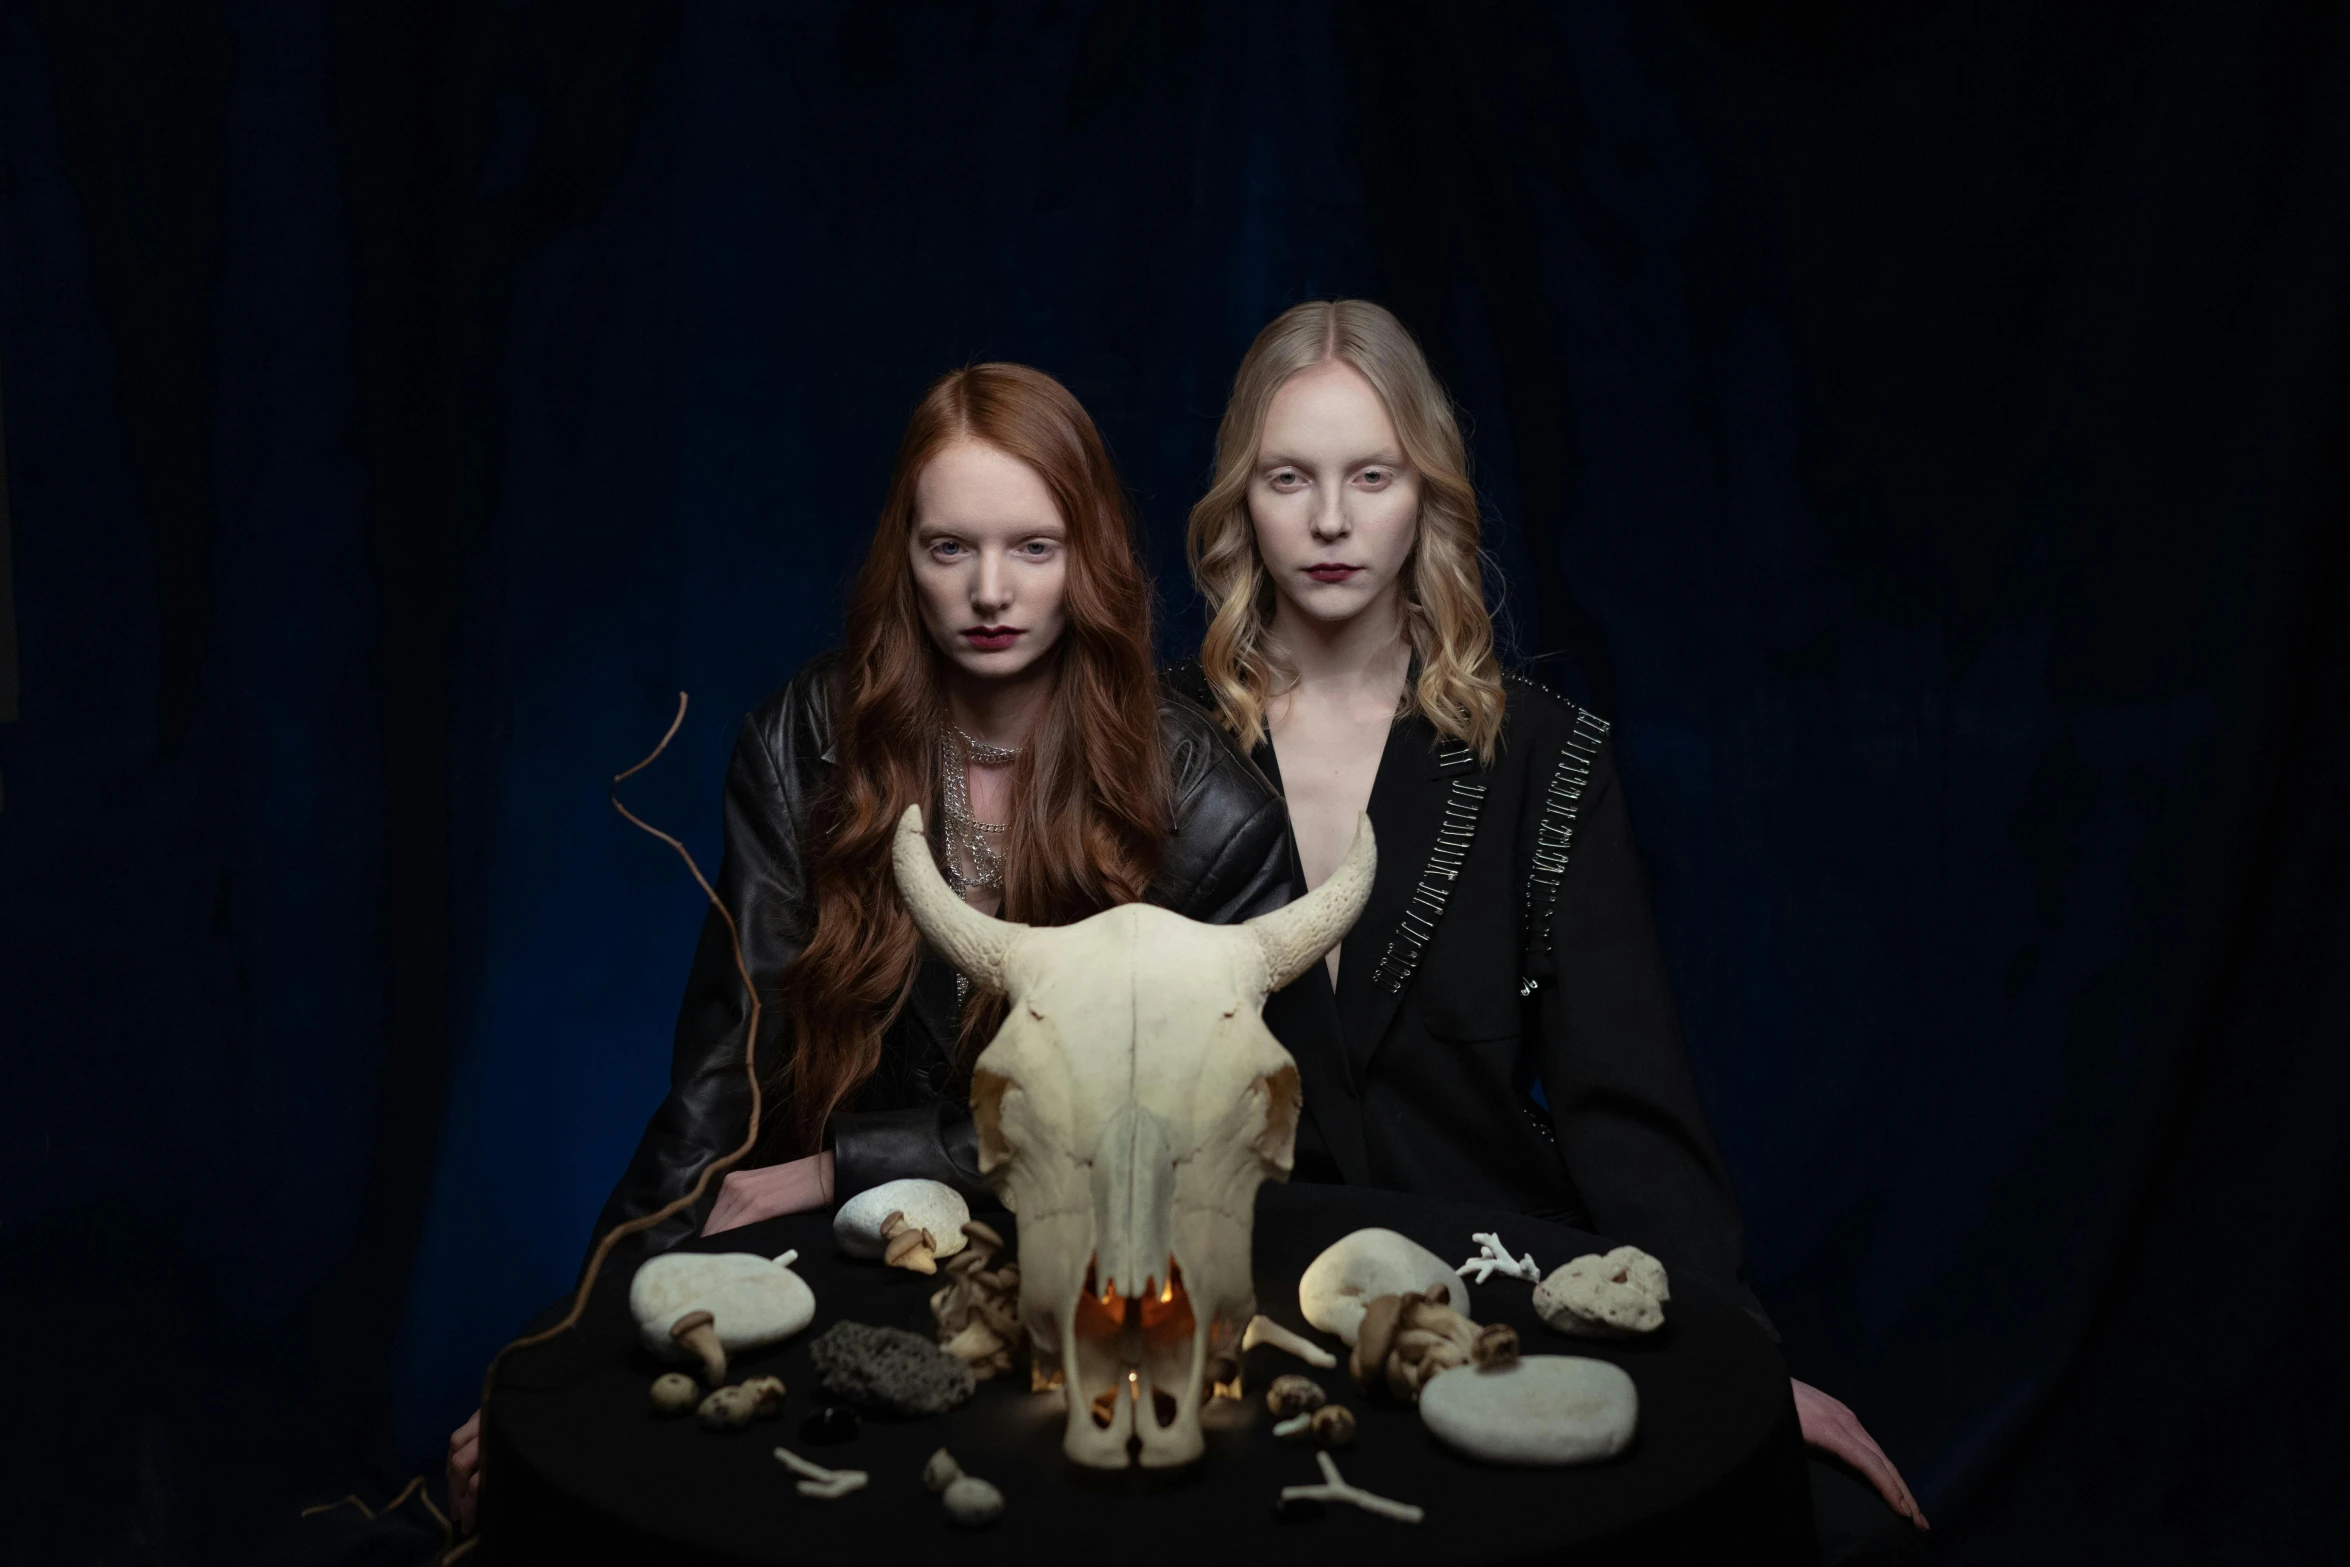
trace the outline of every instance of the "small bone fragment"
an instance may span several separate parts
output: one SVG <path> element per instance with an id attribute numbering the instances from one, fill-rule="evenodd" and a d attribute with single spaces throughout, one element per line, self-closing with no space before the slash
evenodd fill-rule
<path id="1" fill-rule="evenodd" d="M 883 1259 L 886 1265 L 928 1275 L 936 1273 L 937 1243 L 929 1231 L 909 1222 L 902 1212 L 893 1212 L 883 1220 L 882 1233 L 885 1244 Z"/>
<path id="2" fill-rule="evenodd" d="M 835 1499 L 864 1487 L 869 1479 L 864 1471 L 842 1471 L 832 1481 L 822 1482 L 803 1480 L 797 1483 L 796 1488 L 802 1495 L 821 1500 Z"/>
<path id="3" fill-rule="evenodd" d="M 1299 1413 L 1276 1423 L 1271 1429 L 1274 1436 L 1283 1440 L 1310 1436 L 1313 1423 L 1313 1411 Z"/>
<path id="4" fill-rule="evenodd" d="M 1244 1352 L 1264 1343 L 1285 1351 L 1318 1368 L 1331 1369 L 1337 1365 L 1336 1356 L 1268 1317 L 1260 1314 L 1252 1317 L 1243 1334 L 1241 1345 Z"/>
<path id="5" fill-rule="evenodd" d="M 1302 1499 L 1319 1501 L 1344 1502 L 1375 1514 L 1408 1523 L 1420 1523 L 1424 1517 L 1423 1509 L 1415 1505 L 1397 1502 L 1362 1490 L 1344 1481 L 1333 1459 L 1327 1451 L 1319 1451 L 1316 1456 L 1326 1484 L 1284 1487 L 1280 1494 L 1282 1500 Z"/>
<path id="6" fill-rule="evenodd" d="M 752 1422 L 759 1410 L 755 1395 L 738 1385 L 717 1388 L 701 1401 L 698 1412 L 703 1425 L 714 1430 L 738 1430 Z"/>
<path id="7" fill-rule="evenodd" d="M 679 1372 L 669 1372 L 655 1379 L 651 1386 L 650 1395 L 653 1408 L 660 1415 L 673 1417 L 692 1412 L 703 1397 L 700 1387 L 691 1377 Z"/>
<path id="8" fill-rule="evenodd" d="M 715 1386 L 723 1382 L 728 1370 L 725 1352 L 714 1326 L 715 1316 L 706 1309 L 684 1314 L 671 1325 L 670 1337 L 701 1360 L 706 1380 Z"/>
<path id="9" fill-rule="evenodd" d="M 771 1375 L 747 1378 L 740 1386 L 753 1401 L 755 1414 L 763 1418 L 779 1414 L 785 1401 L 786 1387 L 781 1378 Z"/>
<path id="10" fill-rule="evenodd" d="M 1275 1416 L 1285 1420 L 1293 1416 L 1309 1413 L 1327 1403 L 1327 1395 L 1319 1384 L 1301 1375 L 1289 1374 L 1276 1379 L 1266 1391 L 1266 1406 Z"/>
<path id="11" fill-rule="evenodd" d="M 965 1527 L 980 1527 L 994 1521 L 1004 1510 L 1004 1497 L 999 1489 L 987 1481 L 969 1476 L 961 1476 L 944 1488 L 942 1499 L 945 1509 L 954 1522 Z"/>
<path id="12" fill-rule="evenodd" d="M 1480 1255 L 1464 1261 L 1455 1272 L 1464 1279 L 1475 1269 L 1475 1282 L 1482 1286 L 1495 1271 L 1531 1283 L 1540 1283 L 1542 1275 L 1531 1253 L 1514 1260 L 1496 1232 L 1475 1232 L 1471 1238 L 1480 1245 Z"/>
<path id="13" fill-rule="evenodd" d="M 774 1457 L 803 1478 L 796 1488 L 802 1495 L 825 1500 L 835 1499 L 865 1486 L 869 1480 L 866 1472 L 855 1470 L 834 1471 L 815 1464 L 780 1446 L 773 1449 Z"/>
<path id="14" fill-rule="evenodd" d="M 942 1493 L 955 1481 L 963 1477 L 963 1472 L 957 1462 L 946 1449 L 940 1448 L 933 1453 L 926 1463 L 922 1473 L 922 1481 L 926 1489 L 935 1494 Z"/>

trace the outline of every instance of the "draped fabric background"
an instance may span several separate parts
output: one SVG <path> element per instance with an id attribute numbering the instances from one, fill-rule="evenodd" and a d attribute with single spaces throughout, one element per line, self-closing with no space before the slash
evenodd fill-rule
<path id="1" fill-rule="evenodd" d="M 2339 5 L 1942 3 L 845 5 L 22 0 L 0 8 L 0 328 L 23 706 L 0 732 L 0 1288 L 16 1345 L 1 1468 L 10 1561 L 235 1561 L 319 1538 L 295 1506 L 433 1470 L 497 1343 L 569 1282 L 591 1218 L 659 1093 L 699 894 L 603 797 L 692 692 L 680 742 L 630 797 L 713 863 L 720 773 L 738 715 L 830 639 L 904 413 L 931 375 L 977 357 L 1022 359 L 1062 377 L 1099 417 L 1146 517 L 1172 655 L 1197 631 L 1179 545 L 1232 368 L 1261 322 L 1302 296 L 1367 293 L 1411 323 L 1467 411 L 1518 653 L 1614 721 L 1698 1079 L 1746 1204 L 1753 1270 L 1798 1373 L 1852 1402 L 1916 1484 L 1955 1562 L 2342 1560 L 2345 1374 L 2335 1342 L 2350 1198 L 2339 1119 L 2350 1089 L 2350 547 L 2344 481 L 2350 213 L 2350 18 Z"/>

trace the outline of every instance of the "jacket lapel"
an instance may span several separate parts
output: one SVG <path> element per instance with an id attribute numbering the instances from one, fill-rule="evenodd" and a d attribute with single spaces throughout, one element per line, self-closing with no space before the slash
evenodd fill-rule
<path id="1" fill-rule="evenodd" d="M 1343 1178 L 1349 1184 L 1368 1184 L 1370 1171 L 1357 1094 L 1352 1081 L 1336 1002 L 1325 963 L 1318 962 L 1266 1003 L 1266 1020 L 1298 1066 L 1306 1113 L 1312 1119 Z M 1278 792 L 1281 787 L 1279 768 L 1269 741 L 1258 745 L 1252 757 Z M 1292 902 L 1306 893 L 1304 876 L 1292 837 L 1289 841 L 1290 895 Z"/>
<path id="2" fill-rule="evenodd" d="M 1338 988 L 1338 1009 L 1353 1075 L 1360 1082 L 1391 1025 L 1427 944 L 1441 919 L 1480 818 L 1486 783 L 1472 753 L 1463 744 L 1442 738 L 1417 715 L 1399 720 L 1392 730 L 1368 806 L 1378 843 L 1380 870 L 1371 899 L 1343 946 Z"/>

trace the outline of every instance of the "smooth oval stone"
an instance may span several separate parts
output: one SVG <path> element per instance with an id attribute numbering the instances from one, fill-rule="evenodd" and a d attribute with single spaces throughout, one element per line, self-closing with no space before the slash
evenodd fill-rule
<path id="1" fill-rule="evenodd" d="M 817 1445 L 838 1445 L 857 1438 L 861 1427 L 860 1417 L 855 1409 L 845 1405 L 827 1403 L 811 1413 L 801 1424 L 800 1433 L 804 1440 Z"/>
<path id="2" fill-rule="evenodd" d="M 675 1322 L 692 1311 L 710 1311 L 722 1346 L 729 1355 L 778 1342 L 804 1329 L 814 1317 L 815 1299 L 807 1283 L 780 1261 L 746 1253 L 698 1253 L 670 1251 L 641 1264 L 630 1285 L 629 1304 L 647 1348 L 671 1360 L 692 1356 L 669 1336 Z"/>
<path id="3" fill-rule="evenodd" d="M 1423 1291 L 1440 1284 L 1448 1288 L 1447 1304 L 1464 1316 L 1472 1316 L 1469 1290 L 1452 1265 L 1401 1234 L 1384 1228 L 1367 1228 L 1350 1233 L 1323 1251 L 1300 1277 L 1299 1292 L 1300 1310 L 1310 1324 L 1353 1346 L 1367 1301 L 1383 1295 Z"/>
<path id="4" fill-rule="evenodd" d="M 1446 1444 L 1471 1457 L 1498 1464 L 1548 1466 L 1596 1462 L 1615 1456 L 1631 1441 L 1637 1426 L 1638 1396 L 1630 1376 L 1612 1363 L 1577 1356 L 1524 1356 L 1508 1369 L 1489 1372 L 1465 1365 L 1441 1372 L 1422 1387 L 1418 1409 L 1425 1426 Z"/>
<path id="5" fill-rule="evenodd" d="M 902 1212 L 910 1224 L 931 1233 L 935 1257 L 942 1259 L 964 1249 L 968 1241 L 961 1227 L 971 1216 L 963 1195 L 943 1183 L 921 1178 L 903 1178 L 873 1187 L 850 1198 L 834 1215 L 833 1230 L 836 1242 L 847 1255 L 865 1260 L 883 1257 L 886 1247 L 880 1228 L 891 1212 Z"/>
<path id="6" fill-rule="evenodd" d="M 1004 1512 L 1005 1501 L 1001 1491 L 990 1482 L 970 1476 L 961 1476 L 948 1484 L 941 1496 L 945 1509 L 952 1520 L 965 1527 L 980 1527 L 992 1522 Z"/>

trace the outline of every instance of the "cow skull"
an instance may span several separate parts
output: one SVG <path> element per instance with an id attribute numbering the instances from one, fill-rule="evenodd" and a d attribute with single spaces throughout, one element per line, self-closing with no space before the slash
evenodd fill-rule
<path id="1" fill-rule="evenodd" d="M 1341 867 L 1309 896 L 1238 926 L 1209 926 L 1147 904 L 1122 905 L 1067 927 L 1031 927 L 979 914 L 948 886 L 933 861 L 918 807 L 907 810 L 894 841 L 895 876 L 915 921 L 931 944 L 976 985 L 1008 996 L 1006 1020 L 975 1064 L 972 1091 L 982 1173 L 1019 1220 L 1022 1313 L 1039 1373 L 1061 1371 L 1068 1392 L 1064 1452 L 1080 1465 L 1124 1469 L 1135 1441 L 1143 1467 L 1181 1466 L 1203 1451 L 1199 1414 L 1211 1352 L 1234 1342 L 1254 1312 L 1251 1254 L 1254 1192 L 1265 1179 L 1287 1179 L 1301 1101 L 1296 1065 L 1259 1016 L 1264 999 L 1321 959 L 1358 917 L 1373 880 L 1376 850 L 1367 814 Z"/>

